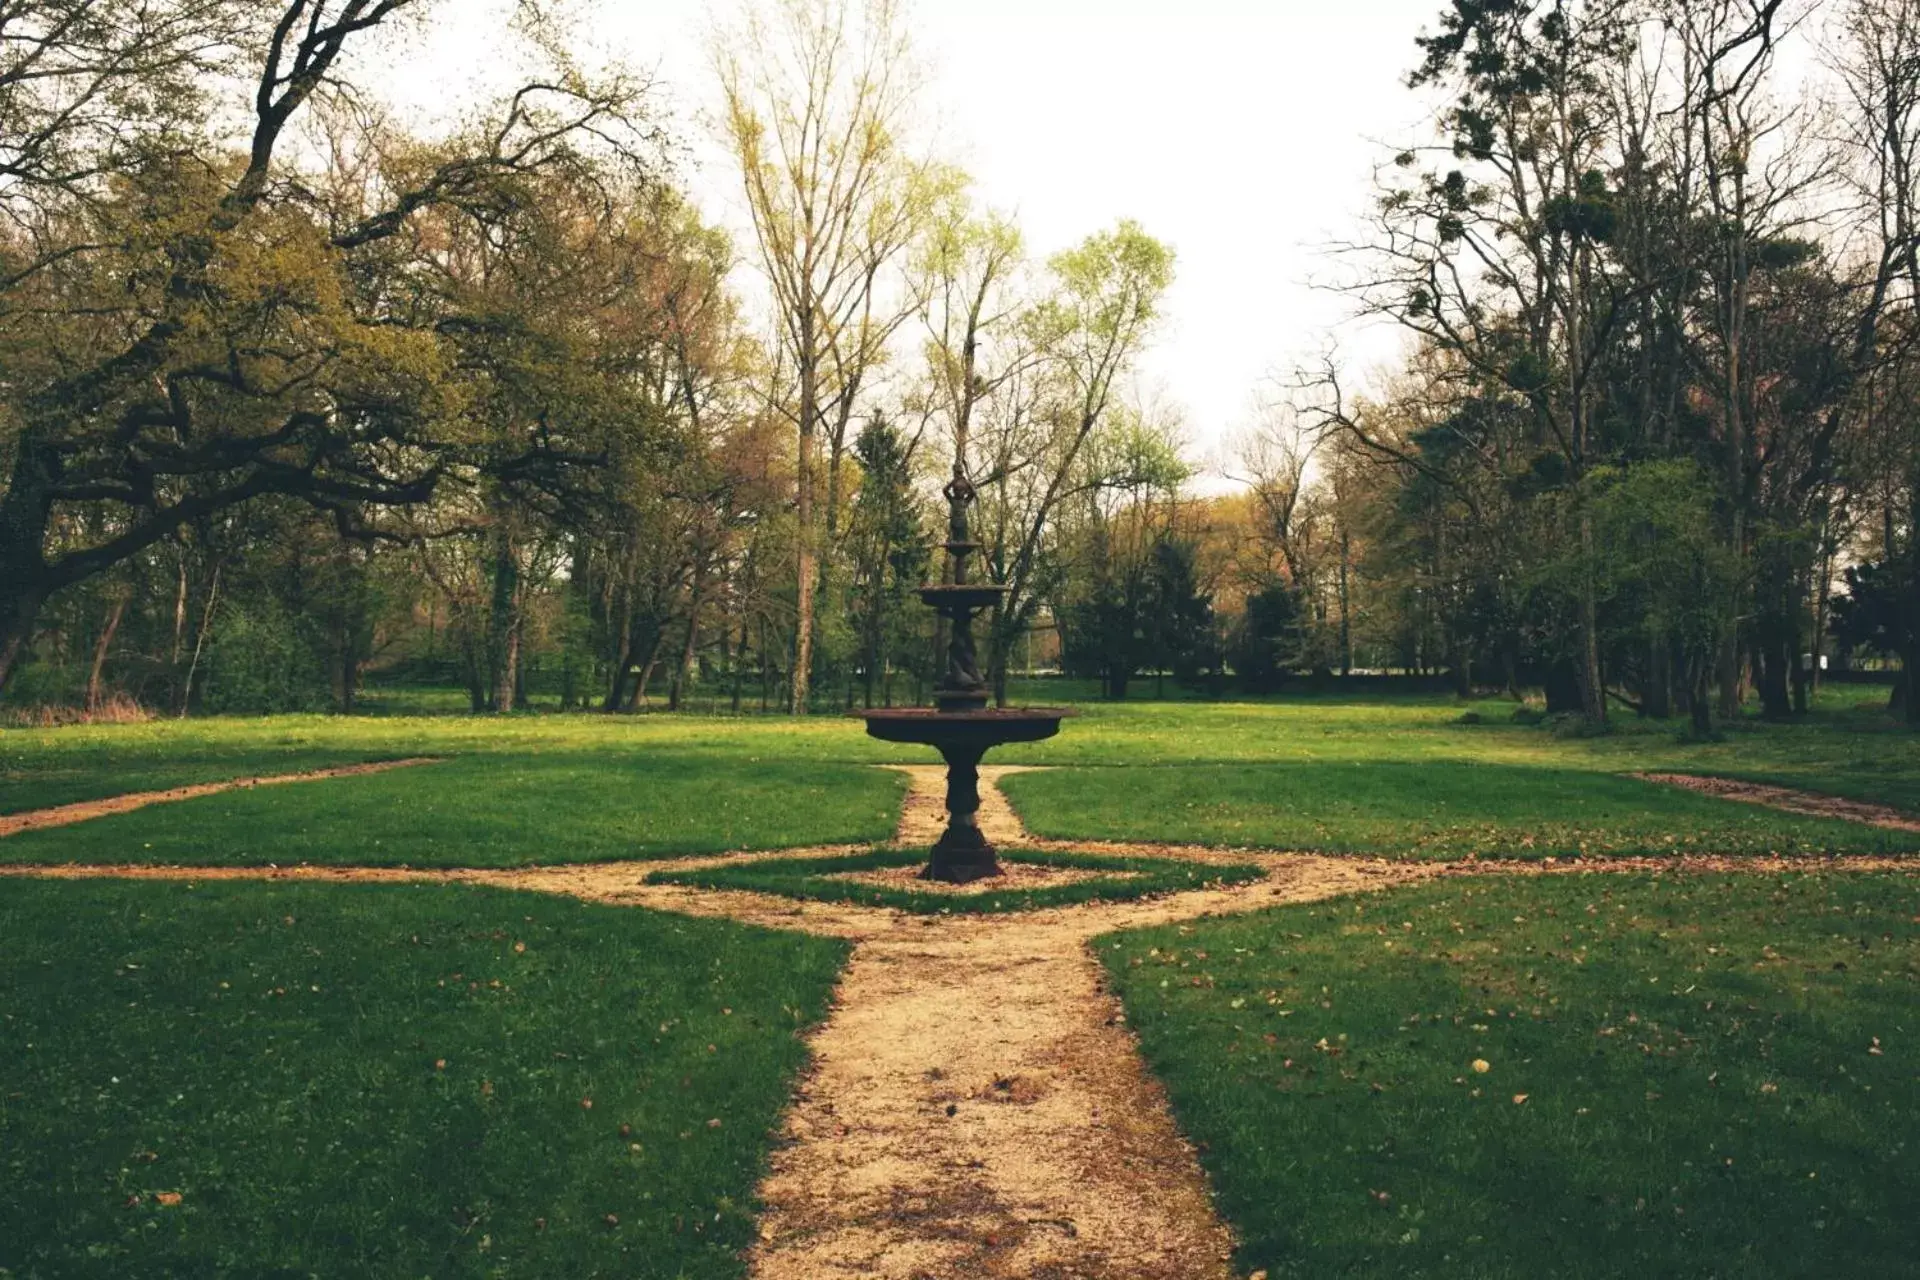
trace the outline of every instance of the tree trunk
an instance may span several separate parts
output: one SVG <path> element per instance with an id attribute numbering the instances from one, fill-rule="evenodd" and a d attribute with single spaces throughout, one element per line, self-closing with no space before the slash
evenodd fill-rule
<path id="1" fill-rule="evenodd" d="M 1583 503 L 1579 519 L 1583 566 L 1580 588 L 1580 639 L 1581 649 L 1578 673 L 1583 716 L 1594 725 L 1605 725 L 1607 718 L 1605 691 L 1599 656 L 1597 604 L 1591 566 L 1594 558 L 1592 516 Z"/>
<path id="2" fill-rule="evenodd" d="M 183 650 L 187 616 L 188 590 L 187 556 L 182 546 L 177 564 L 177 578 L 170 666 L 177 671 Z"/>
<path id="3" fill-rule="evenodd" d="M 690 597 L 686 629 L 681 653 L 670 683 L 669 711 L 679 711 L 682 702 L 683 687 L 697 657 L 697 636 L 707 577 L 703 555 L 702 562 L 696 566 Z"/>
<path id="4" fill-rule="evenodd" d="M 1340 533 L 1340 556 L 1338 585 L 1340 616 L 1339 633 L 1342 656 L 1342 676 L 1350 676 L 1354 667 L 1354 647 L 1350 611 L 1350 588 L 1351 558 L 1350 535 L 1343 521 Z"/>
<path id="5" fill-rule="evenodd" d="M 602 711 L 610 713 L 619 710 L 622 706 L 628 674 L 634 658 L 632 616 L 630 608 L 623 607 L 620 614 L 619 632 L 614 651 L 615 657 L 613 668 L 610 674 L 608 691 L 602 705 Z"/>
<path id="6" fill-rule="evenodd" d="M 1673 713 L 1673 698 L 1671 652 L 1667 636 L 1661 633 L 1650 640 L 1647 650 L 1647 667 L 1641 702 L 1643 717 L 1667 720 Z"/>
<path id="7" fill-rule="evenodd" d="M 94 648 L 86 694 L 86 707 L 89 712 L 97 711 L 101 703 L 103 667 L 129 599 L 129 591 L 120 591 L 112 599 L 108 614 Z"/>
<path id="8" fill-rule="evenodd" d="M 509 713 L 524 703 L 524 691 L 521 676 L 522 657 L 521 652 L 522 633 L 519 619 L 517 615 L 506 631 L 506 651 L 502 658 L 499 685 L 495 693 L 495 709 L 502 713 Z"/>
<path id="9" fill-rule="evenodd" d="M 1792 716 L 1791 675 L 1798 658 L 1798 634 L 1791 565 L 1785 551 L 1764 539 L 1755 588 L 1755 612 L 1753 634 L 1757 681 L 1763 716 L 1776 721 Z"/>
<path id="10" fill-rule="evenodd" d="M 34 632 L 37 616 L 45 597 L 43 593 L 25 580 L 9 580 L 0 575 L 0 691 L 4 691 L 14 671 L 23 660 Z"/>
<path id="11" fill-rule="evenodd" d="M 1542 680 L 1547 710 L 1551 715 L 1583 710 L 1583 698 L 1576 664 L 1563 660 L 1553 662 L 1543 674 Z"/>
<path id="12" fill-rule="evenodd" d="M 627 710 L 637 711 L 646 705 L 651 681 L 660 664 L 661 656 L 667 644 L 667 629 L 664 624 L 656 627 L 653 642 L 628 699 Z"/>
<path id="13" fill-rule="evenodd" d="M 732 660 L 733 666 L 732 676 L 731 711 L 737 715 L 742 711 L 743 683 L 748 645 L 749 627 L 743 612 L 740 627 L 739 643 L 735 647 Z"/>
<path id="14" fill-rule="evenodd" d="M 489 705 L 490 691 L 487 685 L 487 666 L 484 655 L 477 607 L 462 607 L 460 611 L 466 615 L 460 624 L 463 667 L 470 698 L 470 709 L 475 715 L 486 711 Z"/>
<path id="15" fill-rule="evenodd" d="M 814 428 L 818 405 L 817 371 L 809 360 L 804 362 L 800 371 L 800 412 L 796 490 L 796 620 L 793 653 L 793 666 L 788 709 L 791 715 L 807 714 L 813 649 L 814 606 L 818 561 L 813 534 L 813 462 Z"/>
<path id="16" fill-rule="evenodd" d="M 359 669 L 359 658 L 350 635 L 343 637 L 339 661 L 340 685 L 339 711 L 344 715 L 351 715 L 355 708 L 356 689 Z"/>
<path id="17" fill-rule="evenodd" d="M 1710 688 L 1710 660 L 1704 652 L 1696 658 L 1693 664 L 1694 670 L 1688 694 L 1691 729 L 1694 737 L 1704 740 L 1712 736 Z"/>
<path id="18" fill-rule="evenodd" d="M 194 678 L 210 629 L 217 605 L 221 571 L 221 566 L 216 564 L 211 578 L 207 602 L 203 612 L 201 623 L 183 684 L 179 712 L 180 718 L 184 719 L 190 707 Z"/>
<path id="19" fill-rule="evenodd" d="M 518 557 L 506 532 L 497 529 L 492 538 L 493 580 L 486 649 L 488 658 L 488 686 L 493 696 L 493 710 L 503 714 L 512 712 L 514 704 L 514 680 L 518 640 Z"/>
<path id="20" fill-rule="evenodd" d="M 1905 694 L 1904 717 L 1909 725 L 1920 726 L 1920 473 L 1909 477 L 1909 517 L 1906 554 L 1908 588 L 1904 595 L 1904 643 L 1901 654 Z"/>
<path id="21" fill-rule="evenodd" d="M 1817 694 L 1824 683 L 1824 657 L 1830 629 L 1831 616 L 1831 590 L 1835 549 L 1830 535 L 1823 522 L 1821 551 L 1816 563 L 1815 601 L 1811 649 L 1812 663 L 1808 676 L 1812 693 Z"/>
<path id="22" fill-rule="evenodd" d="M 44 551 L 52 506 L 51 491 L 58 474 L 59 462 L 53 451 L 42 444 L 39 430 L 30 425 L 16 439 L 13 468 L 5 494 L 0 496 L 0 693 L 4 693 L 32 638 L 38 613 L 54 586 L 47 579 Z"/>

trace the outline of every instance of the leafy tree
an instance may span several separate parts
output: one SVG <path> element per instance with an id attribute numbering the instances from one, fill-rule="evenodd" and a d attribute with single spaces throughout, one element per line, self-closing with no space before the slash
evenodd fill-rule
<path id="1" fill-rule="evenodd" d="M 406 7 L 409 0 L 285 0 L 231 34 L 244 62 L 249 138 L 238 155 L 207 135 L 169 135 L 166 153 L 123 165 L 110 147 L 90 161 L 41 170 L 33 234 L 7 248 L 9 263 L 0 352 L 17 378 L 4 421 L 8 478 L 0 504 L 0 689 L 23 654 L 40 608 L 53 593 L 121 563 L 193 522 L 271 492 L 295 496 L 348 519 L 367 506 L 424 500 L 444 471 L 442 429 L 461 399 L 433 322 L 365 286 L 382 278 L 381 258 L 426 209 L 483 218 L 500 196 L 500 180 L 581 164 L 583 140 L 618 151 L 639 91 L 624 81 L 597 87 L 572 74 L 528 84 L 473 130 L 436 146 L 387 145 L 368 123 L 358 138 L 375 157 L 359 182 L 337 187 L 297 180 L 283 143 L 313 101 L 353 102 L 341 59 Z M 91 111 L 161 92 L 186 63 L 161 56 L 150 71 L 87 103 Z M 131 0 L 67 8 L 115 21 L 170 11 Z M 8 108 L 27 117 L 59 84 L 14 82 Z M 61 27 L 62 39 L 89 30 L 85 23 Z"/>
<path id="2" fill-rule="evenodd" d="M 932 559 L 919 498 L 914 491 L 909 442 L 884 417 L 875 416 L 862 430 L 853 449 L 862 477 L 853 505 L 851 526 L 854 572 L 852 596 L 865 706 L 875 706 L 876 685 L 884 702 L 891 706 L 891 678 L 894 664 L 904 657 L 909 665 L 921 665 L 913 643 L 924 630 L 914 612 L 916 588 L 928 578 Z"/>

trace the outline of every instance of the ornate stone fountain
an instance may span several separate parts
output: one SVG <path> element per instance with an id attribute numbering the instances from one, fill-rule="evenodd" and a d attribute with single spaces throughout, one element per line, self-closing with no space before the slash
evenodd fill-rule
<path id="1" fill-rule="evenodd" d="M 1010 588 L 990 583 L 970 584 L 966 559 L 983 545 L 970 539 L 967 512 L 976 495 L 964 471 L 965 436 L 956 440 L 953 476 L 943 492 L 949 502 L 949 581 L 920 588 L 921 599 L 949 621 L 948 670 L 935 689 L 935 707 L 862 711 L 869 735 L 886 741 L 929 745 L 938 749 L 949 767 L 946 800 L 948 822 L 921 877 L 960 884 L 1002 873 L 994 848 L 978 827 L 978 766 L 985 752 L 998 745 L 1052 738 L 1068 711 L 1060 708 L 988 709 L 988 686 L 981 676 L 973 630 L 975 616 L 997 603 Z"/>

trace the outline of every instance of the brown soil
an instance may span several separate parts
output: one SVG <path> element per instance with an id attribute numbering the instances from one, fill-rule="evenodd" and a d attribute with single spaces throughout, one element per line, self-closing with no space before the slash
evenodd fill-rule
<path id="1" fill-rule="evenodd" d="M 1893 830 L 1920 832 L 1920 818 L 1890 807 L 1813 792 L 1714 777 L 1672 773 L 1639 773 L 1634 776 L 1646 781 L 1676 786 L 1722 798 L 1813 816 L 1844 819 Z"/>
<path id="2" fill-rule="evenodd" d="M 422 757 L 342 766 L 293 774 L 253 777 L 179 787 L 165 790 L 127 794 L 27 812 L 0 815 L 0 838 L 25 831 L 72 824 L 153 804 L 185 800 L 229 790 L 359 775 L 437 762 L 438 757 Z"/>

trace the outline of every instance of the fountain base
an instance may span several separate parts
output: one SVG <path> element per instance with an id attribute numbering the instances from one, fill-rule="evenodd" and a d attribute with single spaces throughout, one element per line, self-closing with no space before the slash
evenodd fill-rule
<path id="1" fill-rule="evenodd" d="M 985 752 L 1001 744 L 1044 740 L 1056 734 L 1061 720 L 1072 712 L 1060 708 L 951 710 L 913 708 L 862 711 L 869 735 L 884 741 L 928 745 L 937 748 L 948 765 L 947 807 L 948 823 L 921 877 L 951 883 L 967 883 L 1002 873 L 994 847 L 978 826 L 978 766 Z"/>

